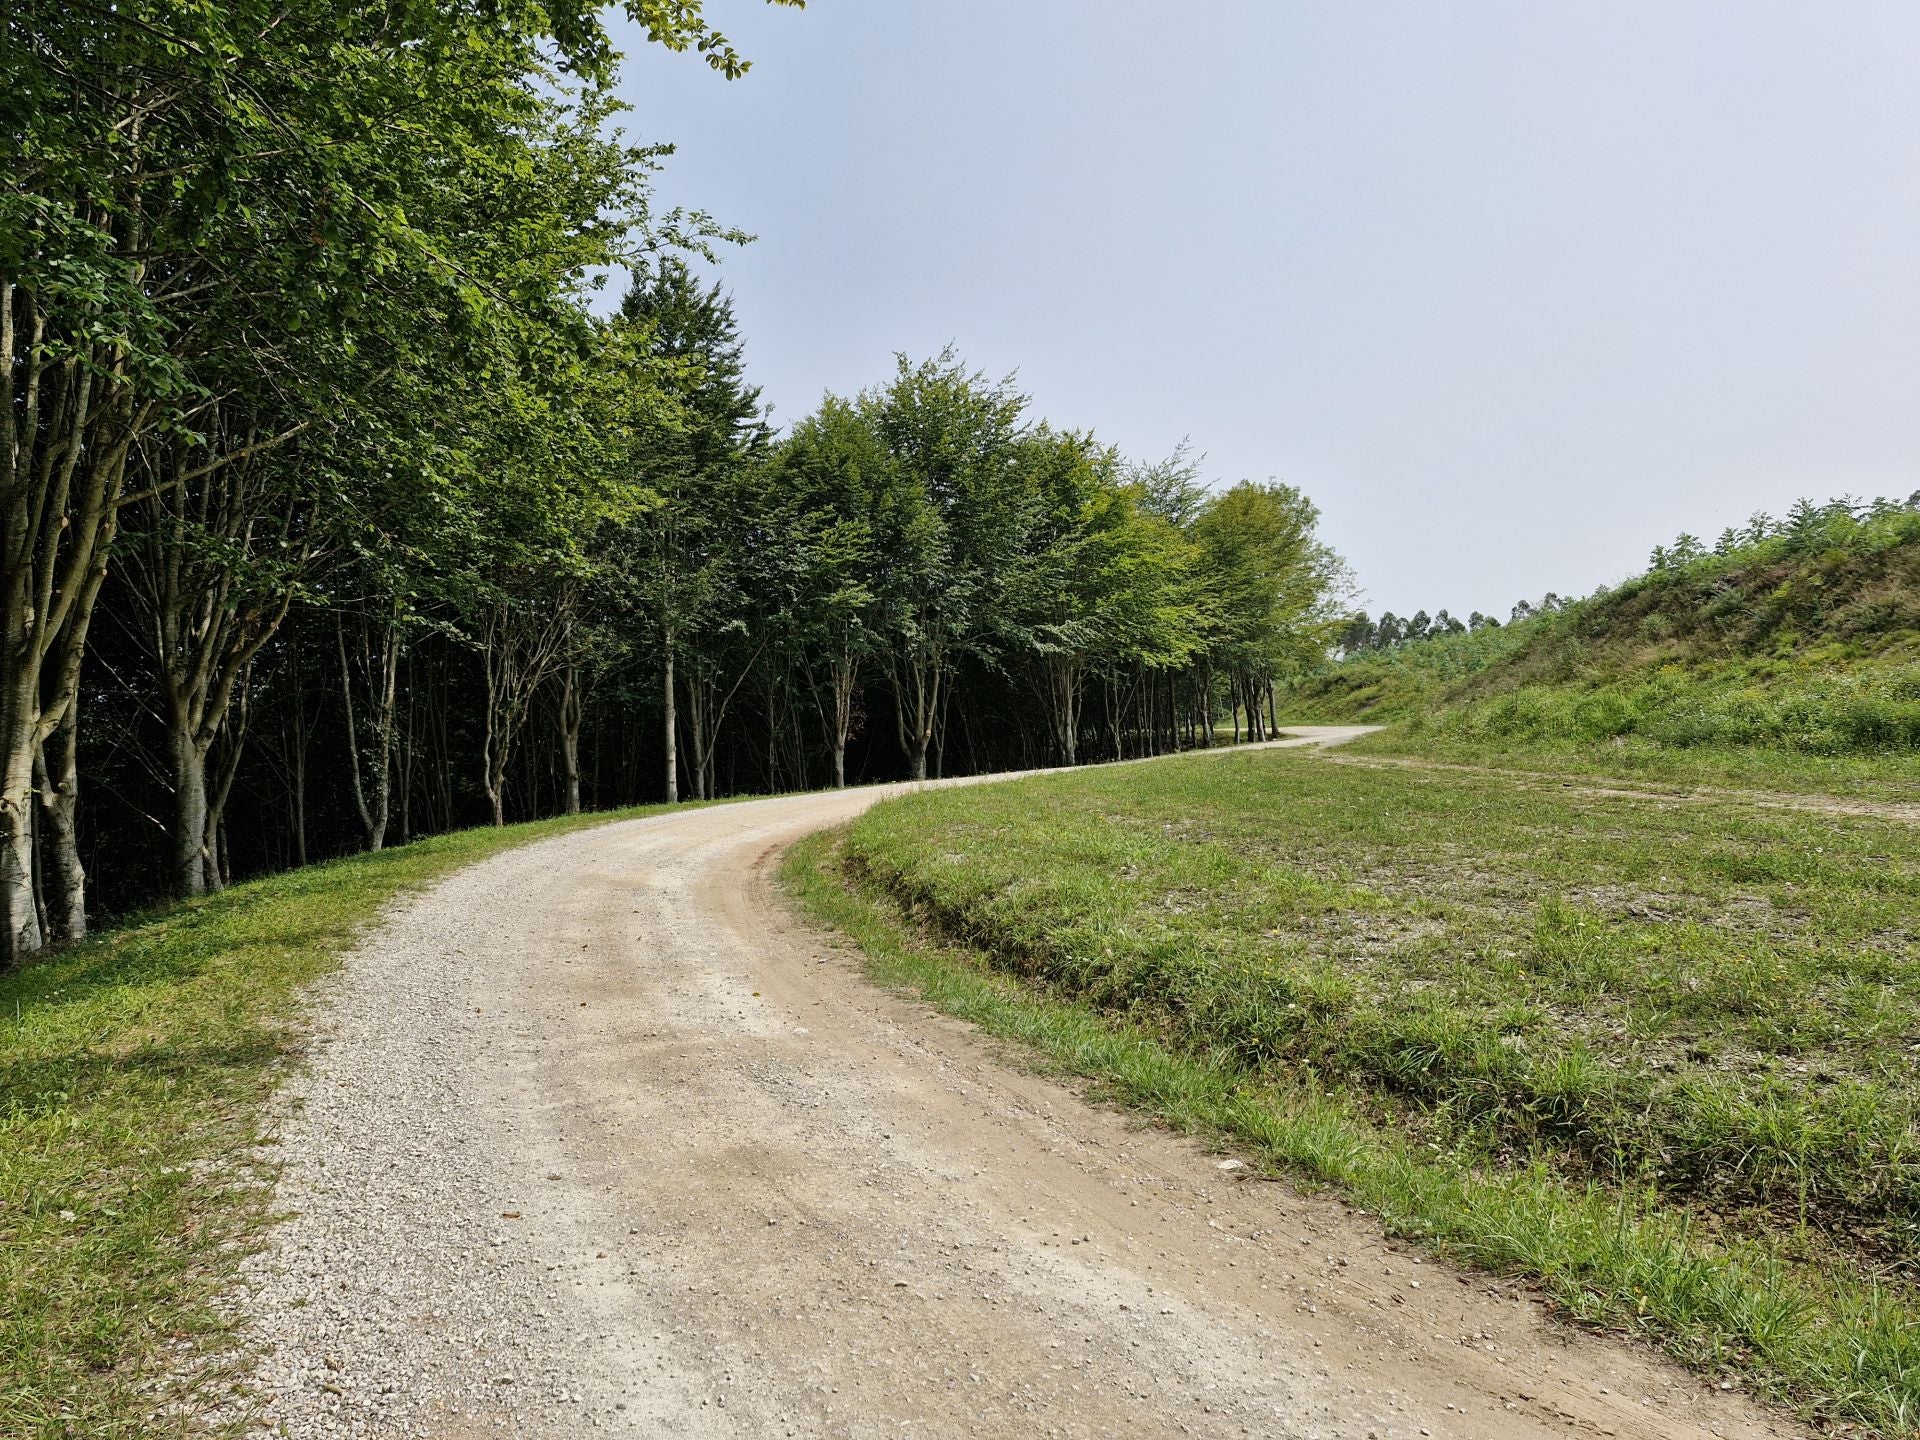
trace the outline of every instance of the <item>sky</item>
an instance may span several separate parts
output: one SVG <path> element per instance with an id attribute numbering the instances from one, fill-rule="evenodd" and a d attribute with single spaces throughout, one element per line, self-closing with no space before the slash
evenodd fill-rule
<path id="1" fill-rule="evenodd" d="M 1920 477 L 1920 3 L 1876 0 L 1314 0 L 813 0 L 803 12 L 742 0 L 707 0 L 708 15 L 755 64 L 737 83 L 624 32 L 629 133 L 678 147 L 658 179 L 657 202 L 701 210 L 758 238 L 721 258 L 757 380 L 781 422 L 888 377 L 896 351 L 920 359 L 948 345 L 994 377 L 1015 371 L 1037 414 L 1153 460 L 1189 440 L 1214 482 L 1277 479 L 1299 486 L 1323 509 L 1322 535 L 1351 563 L 1370 609 L 1506 612 L 1516 598 L 1585 593 L 1643 569 L 1650 548 L 1684 530 L 1706 535 L 1802 496 L 1910 494 Z"/>

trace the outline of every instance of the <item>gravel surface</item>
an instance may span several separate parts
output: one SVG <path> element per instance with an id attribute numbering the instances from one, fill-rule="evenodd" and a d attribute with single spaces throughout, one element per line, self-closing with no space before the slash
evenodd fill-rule
<path id="1" fill-rule="evenodd" d="M 855 959 L 794 922 L 770 895 L 767 872 L 783 846 L 893 793 L 885 789 L 759 801 L 607 826 L 528 846 L 463 871 L 390 914 L 319 996 L 313 1061 L 283 1090 L 276 1152 L 287 1219 L 248 1266 L 238 1301 L 269 1348 L 258 1370 L 255 1427 L 308 1440 L 347 1436 L 1285 1436 L 1290 1437 L 1781 1436 L 1791 1428 L 1639 1351 L 1556 1326 L 1519 1288 L 1454 1272 L 1391 1247 L 1370 1222 L 1331 1199 L 1304 1197 L 1008 1064 L 1005 1052 L 967 1027 L 866 983 Z"/>

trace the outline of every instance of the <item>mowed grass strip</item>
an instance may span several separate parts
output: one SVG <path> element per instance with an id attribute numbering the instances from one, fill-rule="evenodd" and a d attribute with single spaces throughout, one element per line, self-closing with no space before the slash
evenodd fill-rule
<path id="1" fill-rule="evenodd" d="M 1920 1150 L 1914 1058 L 1920 1042 L 1920 830 L 1891 820 L 1521 788 L 1492 775 L 1368 770 L 1280 752 L 1176 761 L 911 797 L 879 807 L 847 830 L 833 863 L 872 903 L 884 897 L 929 933 L 1182 1064 L 1199 1065 L 1224 1089 L 1205 1119 L 1354 1191 L 1392 1220 L 1477 1261 L 1536 1275 L 1578 1313 L 1658 1333 L 1689 1360 L 1738 1364 L 1816 1411 L 1907 1435 L 1920 1417 L 1920 1339 L 1913 1270 L 1920 1251 Z"/>
<path id="2" fill-rule="evenodd" d="M 359 930 L 397 896 L 464 865 L 534 839 L 643 811 L 463 832 L 251 882 L 124 928 L 0 977 L 0 1437 L 129 1437 L 194 1432 L 195 1399 L 228 1383 L 234 1336 L 215 1302 L 272 1209 L 264 1175 L 250 1160 L 266 1100 L 300 1044 L 301 988 L 333 969 Z"/>

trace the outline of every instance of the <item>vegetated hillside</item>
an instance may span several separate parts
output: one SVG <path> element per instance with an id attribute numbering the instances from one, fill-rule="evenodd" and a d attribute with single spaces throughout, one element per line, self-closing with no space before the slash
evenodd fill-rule
<path id="1" fill-rule="evenodd" d="M 1871 755 L 1920 751 L 1920 506 L 1910 502 L 1799 504 L 1783 522 L 1760 516 L 1710 550 L 1689 535 L 1655 551 L 1650 571 L 1618 587 L 1505 625 L 1360 651 L 1300 679 L 1281 696 L 1286 719 L 1405 721 L 1465 739 L 1588 742 L 1629 736 L 1665 747 L 1762 746 L 1824 755 Z"/>

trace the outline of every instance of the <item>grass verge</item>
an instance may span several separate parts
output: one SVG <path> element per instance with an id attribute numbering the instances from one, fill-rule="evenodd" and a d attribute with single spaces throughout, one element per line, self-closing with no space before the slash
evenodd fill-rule
<path id="1" fill-rule="evenodd" d="M 881 979 L 903 985 L 1182 1126 L 1233 1136 L 1276 1166 L 1338 1185 L 1397 1230 L 1465 1262 L 1533 1278 L 1575 1317 L 1653 1338 L 1689 1364 L 1738 1371 L 1808 1414 L 1905 1437 L 1920 1425 L 1920 1315 L 1913 1278 L 1914 1093 L 1907 1063 L 1920 978 L 1911 930 L 1919 872 L 1912 829 L 1867 820 L 1512 790 L 1495 777 L 1358 771 L 1284 753 L 1220 757 L 907 797 L 795 852 L 788 873 L 812 913 L 861 942 Z"/>
<path id="2" fill-rule="evenodd" d="M 258 1136 L 263 1106 L 300 1044 L 301 989 L 334 968 L 359 931 L 396 897 L 465 865 L 522 843 L 646 811 L 628 811 L 457 833 L 255 881 L 134 923 L 0 977 L 0 1437 L 141 1437 L 192 1432 L 197 1397 L 229 1381 L 232 1328 L 215 1303 L 270 1212 L 271 1196 L 248 1157 Z"/>

